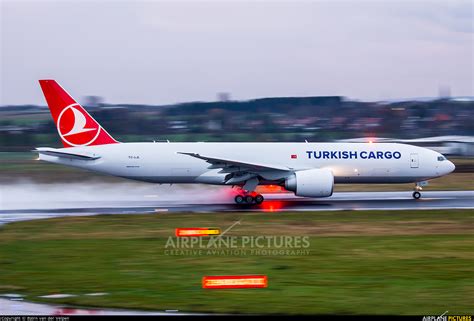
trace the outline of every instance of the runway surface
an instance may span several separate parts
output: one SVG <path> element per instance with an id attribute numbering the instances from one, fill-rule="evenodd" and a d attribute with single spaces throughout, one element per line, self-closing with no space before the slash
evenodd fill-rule
<path id="1" fill-rule="evenodd" d="M 233 204 L 231 198 L 221 198 L 215 203 L 205 199 L 195 199 L 191 202 L 183 202 L 183 200 L 170 199 L 112 200 L 83 200 L 79 201 L 75 200 L 56 202 L 54 207 L 20 208 L 4 209 L 0 210 L 0 224 L 16 221 L 48 218 L 62 216 L 76 216 L 106 214 L 127 214 L 169 212 L 191 212 L 195 213 L 212 212 L 233 212 L 237 211 L 256 212 L 301 211 L 367 210 L 452 209 L 474 209 L 474 191 L 434 191 L 432 192 L 423 192 L 421 200 L 413 200 L 410 192 L 353 192 L 335 193 L 331 198 L 319 199 L 298 198 L 290 194 L 265 194 L 265 202 L 258 206 L 240 206 Z"/>

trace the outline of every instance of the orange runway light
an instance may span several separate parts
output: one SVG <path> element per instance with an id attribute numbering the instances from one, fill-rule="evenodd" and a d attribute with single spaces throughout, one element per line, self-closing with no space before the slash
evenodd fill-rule
<path id="1" fill-rule="evenodd" d="M 199 237 L 204 236 L 219 235 L 220 233 L 220 229 L 218 228 L 176 228 L 175 233 L 177 237 Z"/>
<path id="2" fill-rule="evenodd" d="M 267 275 L 242 275 L 240 276 L 204 276 L 202 279 L 202 287 L 205 289 L 223 289 L 246 288 L 266 288 L 268 285 Z"/>

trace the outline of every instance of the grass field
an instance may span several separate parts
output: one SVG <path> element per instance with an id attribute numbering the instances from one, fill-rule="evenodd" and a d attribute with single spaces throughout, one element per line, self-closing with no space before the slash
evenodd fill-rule
<path id="1" fill-rule="evenodd" d="M 14 223 L 0 227 L 0 293 L 25 293 L 28 300 L 68 303 L 76 305 L 160 310 L 175 309 L 182 311 L 248 313 L 359 314 L 406 314 L 439 315 L 448 310 L 450 314 L 474 314 L 474 227 L 472 210 L 444 211 L 369 211 L 260 214 L 241 213 L 124 215 L 62 218 Z M 241 222 L 225 235 L 239 239 L 243 236 L 284 236 L 309 238 L 309 253 L 294 255 L 267 255 L 251 253 L 239 245 L 232 250 L 240 253 L 179 253 L 170 254 L 166 245 L 175 228 L 201 226 L 218 227 L 224 230 L 237 221 Z M 270 285 L 265 289 L 205 290 L 201 288 L 201 278 L 205 275 L 228 275 L 233 274 L 267 274 Z M 36 296 L 53 293 L 71 293 L 79 296 L 52 300 L 40 299 Z M 108 292 L 105 296 L 92 297 L 83 295 L 92 292 Z M 265 250 L 276 248 L 272 245 Z"/>

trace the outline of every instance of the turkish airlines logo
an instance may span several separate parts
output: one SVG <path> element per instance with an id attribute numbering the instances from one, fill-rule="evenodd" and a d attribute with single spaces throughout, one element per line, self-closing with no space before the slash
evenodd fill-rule
<path id="1" fill-rule="evenodd" d="M 92 143 L 99 136 L 101 128 L 89 115 L 74 106 L 80 106 L 76 103 L 68 106 L 61 111 L 57 121 L 57 127 L 59 135 L 65 142 L 72 146 L 86 146 Z"/>

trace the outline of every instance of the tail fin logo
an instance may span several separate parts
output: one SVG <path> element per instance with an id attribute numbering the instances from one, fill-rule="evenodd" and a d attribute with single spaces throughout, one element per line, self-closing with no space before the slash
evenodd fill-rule
<path id="1" fill-rule="evenodd" d="M 100 134 L 101 128 L 80 106 L 79 104 L 75 103 L 63 109 L 59 115 L 57 121 L 57 125 L 58 133 L 65 142 L 72 146 L 87 146 L 94 142 Z M 74 107 L 79 106 L 79 108 Z"/>

